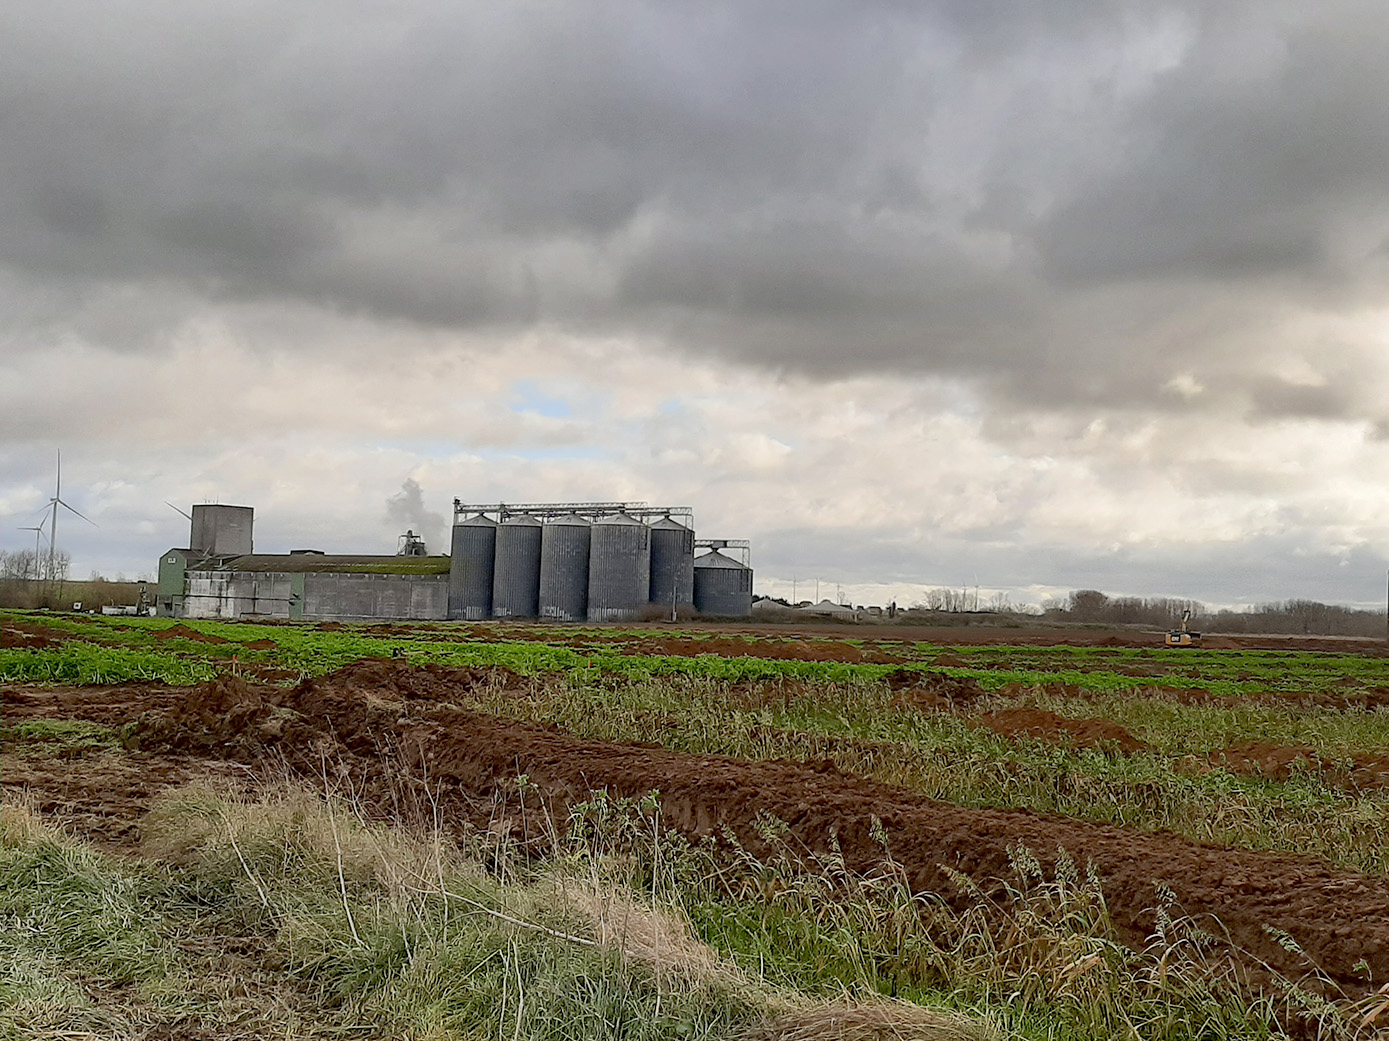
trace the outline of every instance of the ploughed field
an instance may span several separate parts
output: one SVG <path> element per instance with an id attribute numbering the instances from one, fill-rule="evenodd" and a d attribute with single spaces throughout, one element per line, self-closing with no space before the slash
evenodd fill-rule
<path id="1" fill-rule="evenodd" d="M 739 1006 L 717 1021 L 630 1009 L 633 1036 L 866 1036 L 852 1016 L 885 1016 L 902 1036 L 1370 1037 L 1389 1029 L 1389 659 L 1368 643 L 1169 651 L 1135 633 L 951 630 L 692 626 L 570 627 L 506 624 L 262 625 L 0 612 L 1 781 L 7 801 L 95 856 L 184 875 L 204 869 L 169 851 L 169 806 L 216 798 L 222 822 L 297 785 L 362 828 L 389 827 L 468 851 L 500 887 L 573 869 L 678 917 L 686 940 L 739 979 Z M 408 943 L 390 966 L 351 976 L 349 1016 L 337 982 L 332 1027 L 449 1036 L 530 1024 L 520 970 L 498 1000 L 520 1002 L 511 1018 L 407 1025 L 375 990 L 414 971 Z M 260 984 L 311 1004 L 328 962 L 265 954 L 291 930 L 280 920 L 236 941 L 256 946 Z M 565 888 L 569 918 L 550 932 L 601 949 L 610 939 Z M 343 905 L 344 950 L 363 942 L 338 852 L 323 889 Z M 274 889 L 233 838 L 232 874 L 268 909 Z M 156 1033 L 172 1020 L 162 997 L 123 995 L 120 1008 Z M 663 1000 L 661 972 L 618 943 L 620 969 Z M 218 999 L 177 1021 L 195 1034 L 230 1035 Z M 110 985 L 53 956 L 96 1009 L 110 1003 Z M 813 1002 L 840 1009 L 838 1026 L 800 1035 Z M 4 851 L 12 860 L 33 850 L 7 832 Z M 720 978 L 685 995 L 701 1008 Z M 911 1020 L 924 1006 L 955 1018 Z M 34 952 L 0 947 L 18 965 Z"/>

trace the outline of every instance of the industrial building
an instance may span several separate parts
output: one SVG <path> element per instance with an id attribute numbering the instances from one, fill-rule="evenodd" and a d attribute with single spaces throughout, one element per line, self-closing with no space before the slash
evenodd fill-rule
<path id="1" fill-rule="evenodd" d="M 160 558 L 157 613 L 167 617 L 220 618 L 260 617 L 323 621 L 537 618 L 565 622 L 615 622 L 700 613 L 707 616 L 747 618 L 751 610 L 752 577 L 746 540 L 696 540 L 690 507 L 651 507 L 641 502 L 607 502 L 467 505 L 455 500 L 450 556 L 430 555 L 420 538 L 407 531 L 393 555 L 329 555 L 316 550 L 294 550 L 286 554 L 255 554 L 252 507 L 211 505 L 193 506 L 189 547 L 170 549 Z"/>
<path id="2" fill-rule="evenodd" d="M 285 554 L 254 554 L 252 507 L 202 505 L 193 507 L 189 547 L 169 549 L 162 555 L 158 571 L 157 614 L 168 617 L 211 618 L 255 617 L 321 621 L 347 621 L 371 619 L 443 619 L 447 617 L 449 557 L 422 555 L 424 545 L 411 531 L 402 536 L 396 555 L 330 555 L 317 550 L 295 550 Z"/>

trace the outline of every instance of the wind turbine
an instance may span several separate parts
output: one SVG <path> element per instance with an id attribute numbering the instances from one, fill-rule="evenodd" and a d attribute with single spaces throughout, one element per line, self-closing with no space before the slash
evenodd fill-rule
<path id="1" fill-rule="evenodd" d="M 55 495 L 50 499 L 51 511 L 49 535 L 48 578 L 53 579 L 55 573 L 56 528 L 59 505 L 95 527 L 96 524 L 61 498 L 61 454 L 60 449 L 57 454 L 57 463 L 55 481 Z"/>
<path id="2" fill-rule="evenodd" d="M 33 560 L 34 576 L 37 581 L 39 576 L 41 556 L 40 551 L 41 547 L 40 542 L 46 519 L 36 526 L 20 526 L 20 530 L 31 530 L 36 532 L 36 545 L 35 554 Z"/>

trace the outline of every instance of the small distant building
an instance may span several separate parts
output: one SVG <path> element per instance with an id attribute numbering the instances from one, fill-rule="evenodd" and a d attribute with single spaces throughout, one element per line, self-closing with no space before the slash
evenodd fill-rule
<path id="1" fill-rule="evenodd" d="M 790 605 L 771 598 L 762 597 L 753 601 L 750 607 L 751 617 L 774 621 L 782 621 L 794 619 L 799 613 L 796 607 Z"/>
<path id="2" fill-rule="evenodd" d="M 804 616 L 815 616 L 844 621 L 858 621 L 860 617 L 860 611 L 852 606 L 835 603 L 826 599 L 816 604 L 812 604 L 800 608 L 800 613 Z"/>

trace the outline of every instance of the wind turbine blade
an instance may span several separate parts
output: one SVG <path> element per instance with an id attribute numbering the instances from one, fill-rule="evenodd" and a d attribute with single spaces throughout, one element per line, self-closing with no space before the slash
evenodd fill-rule
<path id="1" fill-rule="evenodd" d="M 57 453 L 55 484 L 55 499 L 61 500 L 61 452 L 60 448 Z"/>
<path id="2" fill-rule="evenodd" d="M 192 518 L 190 514 L 184 511 L 173 504 L 165 500 L 165 504 L 187 519 L 191 522 Z"/>
<path id="3" fill-rule="evenodd" d="M 99 526 L 93 521 L 92 521 L 79 511 L 60 499 L 54 499 L 55 502 L 80 518 L 95 526 Z"/>

